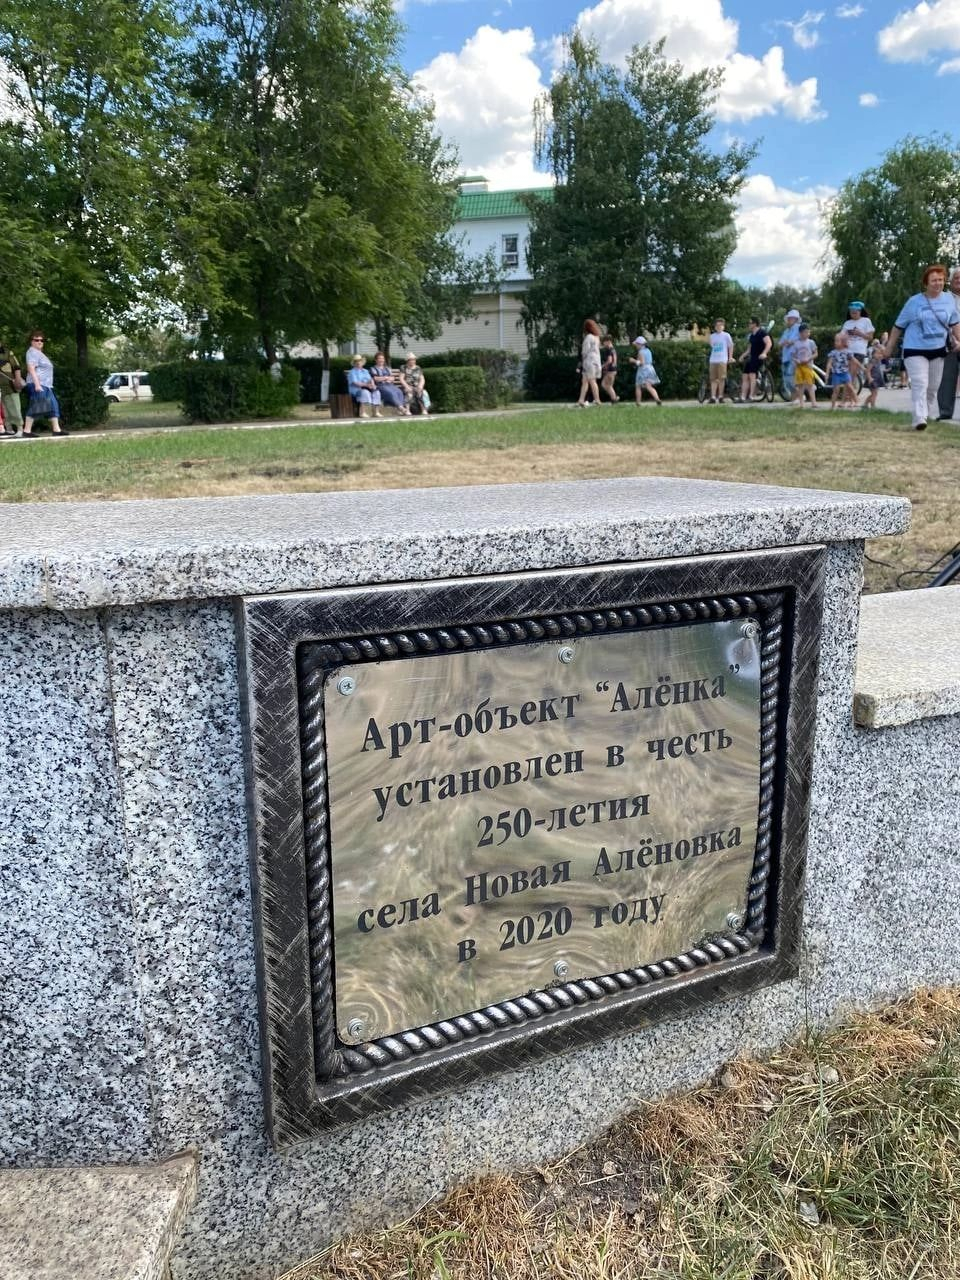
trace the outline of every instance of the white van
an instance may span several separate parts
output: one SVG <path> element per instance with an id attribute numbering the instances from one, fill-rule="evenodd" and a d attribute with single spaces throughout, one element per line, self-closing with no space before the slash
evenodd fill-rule
<path id="1" fill-rule="evenodd" d="M 112 373 L 103 385 L 102 390 L 109 403 L 136 401 L 150 401 L 153 397 L 148 371 L 127 371 Z"/>

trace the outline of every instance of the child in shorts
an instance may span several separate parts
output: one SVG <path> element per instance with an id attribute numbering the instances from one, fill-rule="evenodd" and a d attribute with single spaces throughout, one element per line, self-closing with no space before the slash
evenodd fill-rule
<path id="1" fill-rule="evenodd" d="M 847 334 L 841 330 L 835 336 L 833 349 L 828 358 L 826 370 L 828 384 L 832 389 L 830 406 L 832 410 L 839 406 L 853 408 L 856 404 L 856 395 L 853 384 L 853 376 L 861 371 L 861 365 L 855 354 L 849 350 Z"/>
<path id="2" fill-rule="evenodd" d="M 611 337 L 607 336 L 602 339 L 601 346 L 601 362 L 602 374 L 600 382 L 600 389 L 608 395 L 611 403 L 617 403 L 619 399 L 614 388 L 614 384 L 617 371 L 617 353 Z"/>
<path id="3" fill-rule="evenodd" d="M 886 369 L 883 357 L 883 348 L 881 344 L 876 344 L 871 351 L 866 372 L 866 383 L 869 393 L 867 398 L 862 408 L 871 409 L 876 407 L 878 391 L 885 386 L 886 374 Z"/>
<path id="4" fill-rule="evenodd" d="M 794 402 L 802 407 L 808 402 L 811 406 L 816 407 L 816 386 L 813 365 L 817 355 L 816 343 L 810 337 L 809 325 L 801 324 L 799 328 L 799 336 L 793 347 L 792 356 L 794 367 L 794 379 L 795 385 Z"/>

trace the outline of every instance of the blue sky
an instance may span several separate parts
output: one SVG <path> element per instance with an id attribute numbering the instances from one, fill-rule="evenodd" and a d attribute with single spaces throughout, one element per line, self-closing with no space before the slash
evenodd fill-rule
<path id="1" fill-rule="evenodd" d="M 667 37 L 667 53 L 692 69 L 718 64 L 726 70 L 715 133 L 718 145 L 733 138 L 760 143 L 737 217 L 741 238 L 729 272 L 746 283 L 811 282 L 823 276 L 821 207 L 844 179 L 873 164 L 899 138 L 951 128 L 960 94 L 960 0 L 928 0 L 909 6 L 893 0 L 838 0 L 820 5 L 747 4 L 745 0 L 600 0 L 593 5 L 561 0 L 397 0 L 401 19 L 406 25 L 404 64 L 436 103 L 438 127 L 459 148 L 465 170 L 487 174 L 496 188 L 537 184 L 532 154 L 531 105 L 548 84 L 558 56 L 558 37 L 576 25 L 597 39 L 607 61 L 621 59 L 633 43 Z"/>

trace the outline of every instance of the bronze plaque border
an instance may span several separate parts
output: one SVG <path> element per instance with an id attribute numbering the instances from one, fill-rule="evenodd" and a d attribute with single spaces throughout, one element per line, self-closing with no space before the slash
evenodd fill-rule
<path id="1" fill-rule="evenodd" d="M 822 592 L 822 547 L 639 564 L 251 598 L 240 603 L 241 650 L 246 691 L 251 838 L 256 896 L 265 1087 L 270 1133 L 279 1148 L 330 1127 L 604 1035 L 623 1033 L 711 998 L 781 980 L 796 973 Z M 761 776 L 757 846 L 744 926 L 739 932 L 714 936 L 686 953 L 635 969 L 557 985 L 445 1021 L 354 1046 L 339 1042 L 334 1023 L 331 906 L 322 680 L 331 667 L 627 630 L 672 627 L 744 616 L 761 626 Z"/>

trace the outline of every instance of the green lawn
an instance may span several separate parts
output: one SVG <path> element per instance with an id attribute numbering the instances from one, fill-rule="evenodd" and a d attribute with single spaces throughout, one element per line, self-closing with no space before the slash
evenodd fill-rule
<path id="1" fill-rule="evenodd" d="M 923 434 L 909 431 L 905 415 L 756 408 L 626 405 L 582 411 L 563 406 L 487 417 L 350 421 L 278 428 L 156 429 L 171 406 L 120 406 L 144 421 L 145 429 L 85 438 L 81 432 L 64 441 L 8 442 L 0 445 L 0 499 L 10 502 L 189 496 L 448 485 L 635 475 L 667 475 L 905 495 L 914 501 L 914 525 L 907 537 L 879 541 L 874 552 L 895 568 L 869 567 L 868 586 L 892 588 L 899 571 L 927 564 L 960 538 L 956 496 L 960 482 L 960 430 L 936 425 Z"/>

